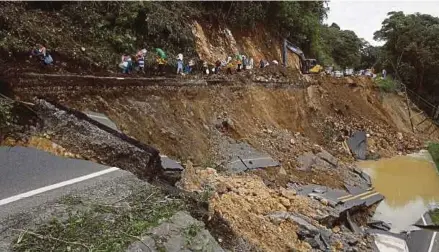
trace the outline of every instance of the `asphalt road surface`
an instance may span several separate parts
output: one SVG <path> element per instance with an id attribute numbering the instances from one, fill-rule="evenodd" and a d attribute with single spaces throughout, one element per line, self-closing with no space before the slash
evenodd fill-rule
<path id="1" fill-rule="evenodd" d="M 82 177 L 82 180 L 87 179 L 86 175 L 96 176 L 117 170 L 109 167 L 83 160 L 65 158 L 56 156 L 49 153 L 32 148 L 22 147 L 0 147 L 0 206 L 10 202 L 6 199 L 35 190 L 41 190 L 41 188 L 53 186 L 60 183 L 66 184 L 66 181 L 71 181 Z M 75 183 L 75 181 L 67 183 Z"/>

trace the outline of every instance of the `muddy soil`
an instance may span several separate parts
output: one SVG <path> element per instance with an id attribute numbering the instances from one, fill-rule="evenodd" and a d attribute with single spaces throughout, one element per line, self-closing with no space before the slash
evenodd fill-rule
<path id="1" fill-rule="evenodd" d="M 265 152 L 281 162 L 286 175 L 279 175 L 284 179 L 277 179 L 278 175 L 276 171 L 256 171 L 268 181 L 297 181 L 322 184 L 338 188 L 342 187 L 345 175 L 342 169 L 315 171 L 298 171 L 297 157 L 307 152 L 317 152 L 324 148 L 341 160 L 349 163 L 353 160 L 350 155 L 338 140 L 345 131 L 365 130 L 369 135 L 368 144 L 371 151 L 381 156 L 391 156 L 401 152 L 410 152 L 422 147 L 421 142 L 410 132 L 401 133 L 398 127 L 389 117 L 389 108 L 385 108 L 381 105 L 379 93 L 373 89 L 371 80 L 364 78 L 349 78 L 335 79 L 322 76 L 305 76 L 312 79 L 307 87 L 292 85 L 285 85 L 281 88 L 269 88 L 249 83 L 243 83 L 236 79 L 232 86 L 215 85 L 211 86 L 188 85 L 183 87 L 167 86 L 127 87 L 121 86 L 114 80 L 104 80 L 108 86 L 114 82 L 115 86 L 111 88 L 93 87 L 71 89 L 67 91 L 63 88 L 30 88 L 28 94 L 17 94 L 29 99 L 29 93 L 35 95 L 39 94 L 81 111 L 89 110 L 103 113 L 116 123 L 123 132 L 159 149 L 162 153 L 183 161 L 191 160 L 195 163 L 215 167 L 226 153 L 219 153 L 223 148 L 218 147 L 224 140 L 223 136 L 248 143 L 257 149 Z M 257 73 L 261 77 L 266 72 L 278 75 L 287 75 L 290 80 L 288 73 L 268 69 Z M 229 125 L 225 131 L 222 127 L 225 121 Z M 69 85 L 74 85 L 75 81 L 71 80 Z"/>
<path id="2" fill-rule="evenodd" d="M 343 189 L 345 183 L 352 184 L 352 156 L 343 146 L 343 134 L 363 130 L 367 132 L 369 150 L 381 156 L 395 155 L 399 152 L 411 152 L 422 147 L 420 137 L 403 130 L 391 117 L 392 106 L 383 107 L 381 98 L 368 78 L 347 78 L 335 79 L 322 76 L 307 76 L 296 79 L 288 73 L 268 68 L 259 73 L 262 82 L 270 83 L 270 75 L 279 78 L 286 77 L 292 84 L 268 86 L 255 83 L 245 75 L 230 77 L 231 85 L 207 85 L 191 84 L 183 86 L 167 85 L 140 85 L 121 86 L 116 80 L 104 80 L 103 86 L 90 82 L 85 87 L 77 84 L 78 79 L 60 80 L 58 87 L 51 85 L 55 80 L 43 81 L 43 85 L 33 87 L 27 86 L 15 93 L 16 97 L 26 100 L 39 95 L 80 111 L 92 111 L 104 113 L 115 122 L 120 130 L 143 143 L 154 147 L 162 153 L 186 163 L 189 159 L 196 166 L 206 170 L 193 172 L 195 179 L 182 181 L 181 186 L 190 191 L 198 191 L 210 199 L 211 216 L 219 216 L 228 223 L 230 230 L 214 235 L 227 237 L 231 232 L 265 251 L 282 251 L 290 249 L 305 251 L 310 250 L 310 245 L 296 236 L 297 224 L 291 221 L 275 223 L 266 215 L 280 211 L 286 211 L 304 215 L 315 221 L 328 206 L 305 197 L 282 195 L 282 188 L 286 188 L 288 183 L 312 183 Z M 228 147 L 231 141 L 243 142 L 279 161 L 280 167 L 255 170 L 246 175 L 231 175 L 221 169 L 222 163 L 230 153 Z M 316 155 L 324 151 L 340 161 L 333 167 L 319 164 L 304 170 L 299 160 L 302 155 Z M 349 231 L 338 231 L 337 235 L 346 236 Z M 339 249 L 344 245 L 333 243 L 333 249 Z M 369 251 L 367 241 L 362 251 Z"/>

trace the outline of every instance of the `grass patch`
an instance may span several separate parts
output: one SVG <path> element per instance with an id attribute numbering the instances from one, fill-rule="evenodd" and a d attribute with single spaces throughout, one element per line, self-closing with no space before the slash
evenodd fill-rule
<path id="1" fill-rule="evenodd" d="M 432 221 L 435 225 L 439 225 L 439 209 L 435 209 L 431 211 L 430 210 L 430 214 Z"/>
<path id="2" fill-rule="evenodd" d="M 380 88 L 379 89 L 383 91 L 388 93 L 395 92 L 397 88 L 397 83 L 390 77 L 383 79 L 379 77 L 378 76 L 375 80 L 376 85 Z"/>
<path id="3" fill-rule="evenodd" d="M 428 147 L 428 151 L 432 157 L 434 162 L 435 162 L 436 167 L 438 170 L 439 172 L 439 143 L 429 143 Z"/>
<path id="4" fill-rule="evenodd" d="M 116 205 L 111 205 L 91 204 L 87 205 L 86 210 L 78 211 L 69 210 L 67 220 L 63 221 L 55 219 L 32 230 L 21 231 L 21 233 L 14 243 L 13 250 L 26 252 L 41 251 L 124 251 L 129 244 L 138 240 L 144 232 L 150 228 L 157 226 L 162 220 L 167 219 L 183 207 L 182 201 L 165 199 L 165 195 L 156 189 L 133 194 Z M 69 204 L 87 204 L 75 197 L 65 197 L 60 201 Z"/>

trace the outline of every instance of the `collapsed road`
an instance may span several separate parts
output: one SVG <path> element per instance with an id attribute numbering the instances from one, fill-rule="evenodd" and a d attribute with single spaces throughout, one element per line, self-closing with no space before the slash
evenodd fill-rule
<path id="1" fill-rule="evenodd" d="M 145 126 L 132 120 L 131 109 L 124 112 L 125 105 L 121 106 L 109 99 L 107 104 L 115 107 L 118 111 L 114 112 L 103 106 L 75 106 L 61 99 L 56 102 L 43 99 L 34 99 L 32 108 L 43 122 L 41 132 L 47 132 L 48 138 L 82 157 L 111 167 L 115 166 L 130 171 L 142 179 L 153 180 L 158 178 L 171 184 L 179 180 L 183 167 L 178 163 L 160 154 L 156 149 L 142 143 L 156 142 L 142 139 L 131 130 L 128 135 L 135 135 L 136 139 L 121 132 L 127 132 L 126 124 L 131 124 L 137 127 Z M 337 240 L 342 237 L 342 244 L 347 250 L 367 247 L 368 243 L 363 247 L 358 243 L 363 239 L 354 222 L 358 214 L 355 210 L 364 210 L 382 200 L 382 195 L 370 188 L 370 179 L 359 172 L 353 171 L 361 182 L 359 187 L 352 185 L 357 183 L 350 181 L 344 190 L 332 189 L 328 186 L 325 192 L 320 185 L 307 194 L 295 187 L 297 195 L 287 200 L 283 198 L 281 202 L 285 208 L 273 209 L 263 215 L 274 220 L 274 224 L 288 220 L 310 230 L 302 230 L 297 233 L 299 240 L 309 244 L 314 249 L 325 250 L 336 245 Z M 228 122 L 222 138 L 228 137 L 225 159 L 216 159 L 230 171 L 236 172 L 238 176 L 244 172 L 251 174 L 266 169 L 276 172 L 279 167 L 287 168 L 285 158 L 269 150 L 299 149 L 293 156 L 302 154 L 300 149 L 295 145 L 305 142 L 294 132 L 294 138 L 287 134 L 276 136 L 277 133 L 265 126 L 258 133 L 258 137 L 269 136 L 268 149 L 241 140 L 243 135 L 236 137 L 236 130 L 246 128 L 239 124 L 239 118 L 231 118 L 224 112 L 220 116 L 214 115 L 216 122 L 202 126 L 201 130 L 217 130 L 217 124 L 223 125 L 224 120 Z M 188 121 L 181 112 L 174 110 L 167 114 L 154 107 L 154 102 L 169 107 L 166 101 L 161 101 L 156 92 L 151 94 L 152 100 L 142 98 L 130 101 L 138 113 L 143 108 L 147 113 L 156 112 L 163 115 L 146 114 L 163 121 L 162 116 L 169 117 L 176 115 L 179 119 L 173 123 L 183 128 L 185 124 L 193 127 L 197 116 L 201 117 L 191 104 L 176 105 L 184 108 L 189 113 L 194 112 Z M 318 147 L 313 147 L 313 164 L 303 167 L 304 171 L 313 171 L 318 167 L 323 168 L 327 171 L 340 171 L 345 168 L 331 155 Z M 303 200 L 310 204 L 305 198 L 309 198 L 309 194 L 321 204 L 321 211 L 313 216 L 303 216 L 304 213 L 284 213 L 294 211 L 295 201 Z M 38 95 L 43 96 L 55 86 L 51 84 L 37 86 L 33 89 L 30 81 L 21 89 L 20 97 L 27 97 L 24 90 L 30 90 L 29 96 Z M 160 134 L 175 135 L 168 139 L 164 138 L 168 145 L 178 144 L 178 135 L 188 133 L 174 130 L 165 124 L 159 126 Z M 187 94 L 191 100 L 199 96 L 195 91 L 199 85 L 195 83 L 192 91 L 185 90 L 178 94 Z M 68 81 L 60 84 L 59 89 L 53 91 L 68 94 L 70 89 L 65 88 Z M 337 228 L 340 223 L 347 225 L 351 230 L 341 228 L 343 232 L 337 231 L 327 232 Z M 98 94 L 107 89 L 100 89 L 90 84 L 88 88 Z M 287 147 L 280 148 L 271 142 L 287 141 Z M 82 93 L 89 92 L 79 85 L 71 86 Z M 179 155 L 166 149 L 166 153 L 190 159 L 187 155 Z M 202 167 L 215 167 L 218 163 L 210 162 Z M 315 178 L 309 179 L 302 186 L 315 186 L 310 183 Z M 242 96 L 240 88 L 230 87 Z M 200 173 L 206 172 L 216 174 L 210 168 Z M 156 135 L 149 124 L 150 135 Z M 50 83 L 55 84 L 57 77 L 45 77 L 54 79 Z M 350 221 L 343 220 L 345 211 Z M 209 183 L 202 182 L 200 185 L 209 187 Z M 294 228 L 287 232 L 296 235 Z M 291 113 L 284 119 L 290 121 Z M 283 97 L 276 92 L 276 99 Z M 19 90 L 21 86 L 15 86 L 15 91 Z M 100 99 L 107 98 L 102 96 L 92 101 Z M 216 210 L 221 212 L 230 208 Z M 103 78 L 102 83 L 110 80 Z M 123 86 L 124 80 L 111 80 L 120 81 Z M 71 108 L 59 104 L 68 104 Z M 55 180 L 47 183 L 55 183 L 59 180 Z M 335 204 L 334 211 L 329 210 Z M 260 102 L 265 103 L 265 96 Z M 240 207 L 238 209 L 243 210 L 248 208 Z M 192 146 L 190 142 L 184 146 Z M 116 113 L 122 113 L 120 118 Z M 23 188 L 24 191 L 33 188 Z M 273 113 L 268 109 L 267 114 Z M 260 97 L 260 93 L 253 97 Z M 235 191 L 233 185 L 230 190 Z M 200 131 L 199 127 L 193 130 Z M 318 176 L 323 175 L 318 171 Z M 305 149 L 308 153 L 311 149 Z M 252 230 L 258 230 L 255 226 Z M 224 100 L 223 96 L 218 99 Z M 193 148 L 198 148 L 193 144 Z"/>

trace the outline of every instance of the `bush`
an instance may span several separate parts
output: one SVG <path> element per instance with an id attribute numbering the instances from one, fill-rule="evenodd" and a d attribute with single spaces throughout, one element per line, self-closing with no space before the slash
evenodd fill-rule
<path id="1" fill-rule="evenodd" d="M 394 92 L 396 91 L 398 86 L 397 82 L 390 77 L 388 77 L 384 79 L 380 77 L 377 77 L 375 80 L 376 85 L 383 91 L 386 92 L 391 93 L 389 92 Z"/>
<path id="2" fill-rule="evenodd" d="M 428 146 L 428 150 L 434 161 L 439 172 L 439 143 L 430 143 Z"/>

